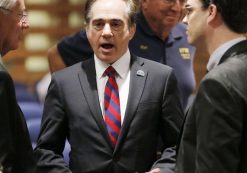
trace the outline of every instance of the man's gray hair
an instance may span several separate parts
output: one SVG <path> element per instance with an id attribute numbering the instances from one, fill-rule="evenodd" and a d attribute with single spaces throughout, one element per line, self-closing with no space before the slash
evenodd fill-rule
<path id="1" fill-rule="evenodd" d="M 0 0 L 0 7 L 1 7 L 8 9 L 12 9 L 10 8 L 14 7 L 15 3 L 16 5 L 16 0 Z"/>

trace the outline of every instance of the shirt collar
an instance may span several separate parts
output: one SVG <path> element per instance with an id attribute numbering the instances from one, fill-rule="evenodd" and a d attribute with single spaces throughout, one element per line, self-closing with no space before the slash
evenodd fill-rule
<path id="1" fill-rule="evenodd" d="M 130 66 L 130 53 L 128 49 L 126 52 L 126 53 L 115 62 L 111 65 L 115 69 L 120 78 L 125 78 L 128 73 Z M 107 64 L 102 61 L 94 55 L 95 64 L 97 79 L 103 78 L 105 70 L 110 66 L 110 64 Z"/>
<path id="2" fill-rule="evenodd" d="M 211 55 L 208 62 L 207 66 L 207 70 L 209 71 L 213 69 L 213 68 L 217 66 L 220 60 L 226 51 L 231 47 L 239 42 L 240 42 L 246 39 L 245 37 L 241 37 L 234 39 L 227 42 L 222 45 L 215 50 Z"/>

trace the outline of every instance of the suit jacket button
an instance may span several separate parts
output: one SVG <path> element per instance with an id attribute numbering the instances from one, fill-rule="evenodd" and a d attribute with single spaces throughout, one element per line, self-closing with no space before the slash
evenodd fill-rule
<path id="1" fill-rule="evenodd" d="M 113 158 L 114 161 L 117 162 L 121 159 L 120 158 L 116 156 L 116 157 Z"/>

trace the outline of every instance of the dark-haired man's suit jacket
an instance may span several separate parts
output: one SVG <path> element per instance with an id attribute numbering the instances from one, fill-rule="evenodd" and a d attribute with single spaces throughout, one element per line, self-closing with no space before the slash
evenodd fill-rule
<path id="1" fill-rule="evenodd" d="M 183 113 L 179 99 L 176 81 L 173 71 L 171 68 L 155 62 L 132 56 L 130 68 L 131 72 L 130 77 L 130 83 L 128 101 L 124 121 L 122 125 L 122 129 L 116 147 L 113 148 L 106 129 L 101 111 L 98 97 L 94 59 L 90 59 L 81 63 L 76 64 L 61 71 L 55 73 L 52 78 L 45 104 L 41 128 L 41 132 L 35 152 L 37 160 L 37 173 L 60 173 L 64 172 L 83 173 L 123 173 L 146 172 L 151 168 L 156 159 L 156 151 L 158 135 L 161 134 L 164 141 L 164 148 L 166 149 L 161 160 L 154 165 L 163 168 L 163 172 L 170 173 L 174 172 L 175 154 L 174 147 L 177 141 L 180 128 L 182 124 Z M 63 151 L 65 139 L 67 136 L 72 148 L 70 155 L 70 164 L 67 168 L 61 156 Z"/>
<path id="2" fill-rule="evenodd" d="M 24 117 L 17 103 L 15 95 L 15 91 L 13 82 L 9 74 L 2 65 L 0 62 L 0 164 L 3 169 L 4 173 L 33 173 L 34 163 L 32 146 L 29 137 L 29 135 Z"/>
<path id="3" fill-rule="evenodd" d="M 229 49 L 223 56 L 220 61 L 220 64 L 210 71 L 201 82 L 199 89 L 194 102 L 187 115 L 179 148 L 177 163 L 177 173 L 247 173 L 247 98 L 247 41 L 242 41 Z"/>

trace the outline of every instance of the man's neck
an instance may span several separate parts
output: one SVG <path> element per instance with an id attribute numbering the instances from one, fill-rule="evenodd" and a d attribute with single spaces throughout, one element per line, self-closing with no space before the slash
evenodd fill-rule
<path id="1" fill-rule="evenodd" d="M 243 35 L 241 34 L 236 33 L 231 31 L 228 29 L 224 27 L 223 27 L 221 28 L 220 28 L 216 30 L 215 31 L 210 37 L 207 38 L 209 38 L 208 43 L 208 50 L 210 55 L 219 47 L 225 43 L 231 40 L 241 37 L 243 37 Z"/>

